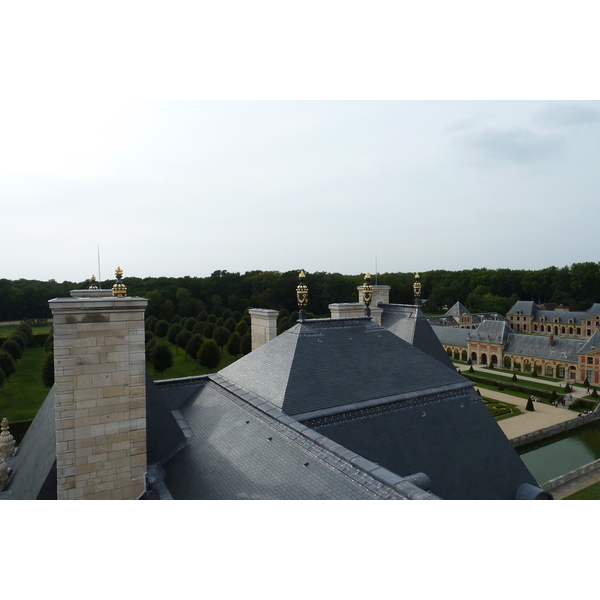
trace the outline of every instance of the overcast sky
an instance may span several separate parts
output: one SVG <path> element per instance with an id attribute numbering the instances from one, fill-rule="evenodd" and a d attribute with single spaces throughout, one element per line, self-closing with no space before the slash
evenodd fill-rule
<path id="1" fill-rule="evenodd" d="M 60 94 L 67 76 L 78 87 L 78 71 L 66 68 L 53 91 L 48 71 L 50 44 L 27 61 L 31 68 L 46 60 L 45 70 L 38 73 L 54 93 L 30 93 L 2 99 L 0 117 L 1 279 L 31 278 L 81 281 L 98 272 L 96 248 L 100 247 L 102 278 L 110 278 L 119 264 L 127 276 L 206 276 L 218 269 L 232 271 L 301 269 L 355 274 L 375 270 L 376 257 L 379 272 L 508 267 L 534 269 L 600 259 L 598 232 L 600 167 L 600 101 L 326 100 L 332 92 L 309 94 L 317 100 L 240 100 L 240 92 L 220 95 L 234 100 L 156 100 L 112 93 L 99 95 Z M 274 94 L 272 84 L 263 97 L 303 97 L 295 93 Z M 442 97 L 461 97 L 454 89 Z"/>

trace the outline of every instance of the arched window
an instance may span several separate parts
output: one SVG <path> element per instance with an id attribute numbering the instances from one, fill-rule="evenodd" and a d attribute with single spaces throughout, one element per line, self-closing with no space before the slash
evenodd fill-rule
<path id="1" fill-rule="evenodd" d="M 486 365 L 487 365 L 487 356 L 484 352 L 481 356 L 481 364 Z"/>
<path id="2" fill-rule="evenodd" d="M 476 352 L 472 352 L 471 356 L 471 360 L 473 364 L 477 364 L 477 354 Z"/>

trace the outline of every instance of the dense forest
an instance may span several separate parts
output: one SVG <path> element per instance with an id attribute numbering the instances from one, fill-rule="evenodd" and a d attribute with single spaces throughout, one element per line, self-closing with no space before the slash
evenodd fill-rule
<path id="1" fill-rule="evenodd" d="M 470 311 L 495 311 L 505 314 L 517 299 L 564 304 L 575 310 L 584 310 L 600 299 L 600 263 L 586 262 L 560 268 L 550 267 L 541 270 L 479 269 L 456 271 L 435 270 L 420 273 L 427 312 L 436 313 L 460 300 Z M 225 309 L 242 312 L 249 307 L 269 308 L 291 312 L 297 310 L 295 288 L 298 282 L 298 272 L 251 271 L 244 274 L 216 271 L 208 277 L 154 278 L 124 277 L 129 296 L 143 296 L 149 300 L 147 315 L 169 320 L 176 316 L 189 317 L 207 311 L 218 316 Z M 91 282 L 67 282 L 0 279 L 0 321 L 51 317 L 47 300 L 57 297 L 69 296 L 72 289 L 86 289 Z M 357 286 L 363 282 L 363 275 L 344 275 L 336 273 L 306 272 L 306 283 L 309 289 L 309 312 L 317 316 L 329 316 L 328 304 L 335 302 L 357 302 Z M 412 273 L 385 273 L 377 275 L 377 283 L 391 286 L 390 303 L 413 303 Z M 105 289 L 112 287 L 114 280 L 104 280 L 100 286 Z"/>

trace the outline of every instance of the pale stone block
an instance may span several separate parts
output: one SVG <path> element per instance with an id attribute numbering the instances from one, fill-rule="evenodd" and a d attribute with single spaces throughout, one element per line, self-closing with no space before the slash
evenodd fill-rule
<path id="1" fill-rule="evenodd" d="M 99 467 L 97 463 L 103 463 L 107 460 L 108 456 L 107 453 L 102 453 L 100 454 L 92 454 L 92 455 L 88 457 L 88 463 L 89 465 L 96 464 L 96 471 L 100 468 L 102 468 L 102 466 Z"/>
<path id="2" fill-rule="evenodd" d="M 105 433 L 105 428 L 104 424 L 100 424 L 98 425 L 90 426 L 89 429 L 89 436 L 93 437 L 98 436 L 103 436 Z"/>
<path id="3" fill-rule="evenodd" d="M 80 439 L 89 438 L 90 436 L 90 427 L 82 427 L 75 430 L 73 430 L 75 438 L 76 439 Z M 99 427 L 101 426 L 97 426 L 95 427 Z"/>
<path id="4" fill-rule="evenodd" d="M 99 393 L 97 389 L 92 388 L 85 390 L 77 390 L 74 394 L 74 400 L 79 404 L 80 402 L 87 401 L 96 400 L 98 397 L 98 393 Z"/>
<path id="5" fill-rule="evenodd" d="M 125 352 L 108 352 L 107 355 L 106 360 L 110 363 L 129 364 L 129 353 Z"/>
<path id="6" fill-rule="evenodd" d="M 107 373 L 102 372 L 100 373 L 96 373 L 91 375 L 91 387 L 98 388 L 109 386 L 113 384 L 113 374 L 109 372 Z"/>
<path id="7" fill-rule="evenodd" d="M 91 379 L 90 375 L 77 375 L 75 378 L 75 382 L 76 388 L 77 390 L 88 389 L 91 387 Z"/>

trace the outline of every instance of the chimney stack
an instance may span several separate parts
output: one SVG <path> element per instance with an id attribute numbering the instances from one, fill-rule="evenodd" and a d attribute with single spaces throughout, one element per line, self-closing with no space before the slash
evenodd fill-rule
<path id="1" fill-rule="evenodd" d="M 553 335 L 550 335 L 549 340 L 549 346 L 553 346 L 554 344 L 554 340 Z"/>
<path id="2" fill-rule="evenodd" d="M 49 302 L 54 322 L 55 390 L 55 413 L 58 499 L 136 499 L 145 491 L 146 453 L 146 414 L 144 314 L 148 301 L 143 298 L 121 296 L 105 297 L 101 290 L 90 290 L 90 297 L 57 298 Z"/>

